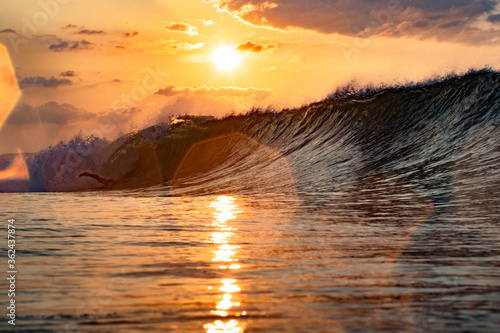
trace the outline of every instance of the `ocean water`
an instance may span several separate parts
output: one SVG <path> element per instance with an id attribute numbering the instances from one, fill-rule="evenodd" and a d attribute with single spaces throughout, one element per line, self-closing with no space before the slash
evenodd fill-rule
<path id="1" fill-rule="evenodd" d="M 205 117 L 182 117 L 170 124 L 159 124 L 111 142 L 96 138 L 77 138 L 35 154 L 1 156 L 0 165 L 10 176 L 25 167 L 27 178 L 4 179 L 0 184 L 1 215 L 7 236 L 7 219 L 16 219 L 16 330 L 27 332 L 414 332 L 498 332 L 500 318 L 500 74 L 482 71 L 433 83 L 354 94 L 346 93 L 299 109 L 273 113 L 255 113 L 218 120 Z M 90 177 L 78 177 L 85 170 L 117 182 L 107 188 Z M 4 315 L 0 331 L 13 331 Z M 0 244 L 7 262 L 7 238 Z M 6 279 L 2 279 L 1 290 L 8 290 Z M 10 302 L 3 291 L 2 304 Z"/>
<path id="2" fill-rule="evenodd" d="M 457 226 L 452 220 L 437 226 L 424 220 L 431 212 L 427 203 L 414 198 L 402 198 L 398 208 L 388 203 L 384 206 L 337 207 L 331 195 L 311 194 L 314 203 L 305 203 L 284 195 L 267 195 L 164 197 L 160 190 L 130 193 L 30 193 L 8 195 L 9 207 L 1 214 L 4 219 L 15 217 L 17 225 L 17 329 L 34 332 L 308 332 L 495 332 L 500 324 L 499 228 L 488 220 Z M 401 197 L 404 193 L 378 193 Z"/>

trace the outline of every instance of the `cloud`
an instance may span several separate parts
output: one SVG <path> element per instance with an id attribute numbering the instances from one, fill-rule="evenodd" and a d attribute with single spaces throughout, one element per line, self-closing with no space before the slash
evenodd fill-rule
<path id="1" fill-rule="evenodd" d="M 21 89 L 32 87 L 56 88 L 61 86 L 65 86 L 72 85 L 72 81 L 68 79 L 58 79 L 54 77 L 47 78 L 39 76 L 34 76 L 30 77 L 26 77 L 19 82 Z"/>
<path id="2" fill-rule="evenodd" d="M 250 88 L 228 87 L 213 87 L 204 85 L 200 87 L 178 87 L 174 85 L 170 85 L 155 92 L 155 94 L 169 97 L 170 96 L 175 96 L 179 95 L 184 96 L 220 96 L 233 98 L 240 97 L 251 97 L 257 100 L 264 100 L 273 93 L 268 89 L 264 89 L 249 87 Z"/>
<path id="3" fill-rule="evenodd" d="M 48 49 L 55 52 L 72 51 L 91 50 L 95 48 L 95 44 L 86 40 L 82 40 L 80 41 L 60 41 L 60 42 L 56 44 L 51 44 Z"/>
<path id="4" fill-rule="evenodd" d="M 213 20 L 200 19 L 199 21 L 205 25 L 208 26 L 214 25 L 215 24 Z"/>
<path id="5" fill-rule="evenodd" d="M 492 14 L 487 17 L 487 21 L 493 23 L 500 23 L 500 14 Z"/>
<path id="6" fill-rule="evenodd" d="M 260 70 L 264 72 L 270 71 L 273 71 L 277 69 L 273 66 L 269 67 L 264 67 Z"/>
<path id="7" fill-rule="evenodd" d="M 151 45 L 155 47 L 154 49 L 149 52 L 155 53 L 168 54 L 175 54 L 179 51 L 190 51 L 194 50 L 199 49 L 205 46 L 205 43 L 200 42 L 195 44 L 184 42 L 180 42 L 176 40 L 170 40 L 160 39 L 154 41 Z M 157 47 L 158 43 L 164 47 L 160 50 L 158 50 Z"/>
<path id="8" fill-rule="evenodd" d="M 35 107 L 27 104 L 23 104 L 15 108 L 8 119 L 7 122 L 11 124 L 23 125 L 30 124 L 42 123 L 64 125 L 70 124 L 75 122 L 87 120 L 95 117 L 95 114 L 89 112 L 83 109 L 80 109 L 70 104 L 59 104 L 55 102 L 49 102 L 45 104 Z"/>
<path id="9" fill-rule="evenodd" d="M 78 74 L 74 71 L 68 70 L 69 71 L 62 72 L 58 75 L 65 77 L 76 77 L 77 75 Z"/>
<path id="10" fill-rule="evenodd" d="M 60 28 L 61 30 L 74 29 L 78 27 L 78 26 L 73 24 L 69 24 Z"/>
<path id="11" fill-rule="evenodd" d="M 114 79 L 111 79 L 107 80 L 103 80 L 87 84 L 81 86 L 81 88 L 85 88 L 87 89 L 92 88 L 96 88 L 101 86 L 104 85 L 113 84 L 111 85 L 122 84 L 131 82 L 135 82 L 132 80 Z"/>
<path id="12" fill-rule="evenodd" d="M 133 31 L 131 32 L 127 32 L 123 34 L 123 37 L 126 38 L 131 38 L 135 37 L 141 33 L 138 31 Z"/>
<path id="13" fill-rule="evenodd" d="M 167 43 L 162 51 L 162 53 L 170 53 L 175 55 L 176 51 L 185 50 L 189 51 L 201 48 L 206 44 L 204 43 L 199 42 L 201 43 L 192 44 L 184 42 L 184 43 L 180 42 L 177 42 L 173 43 Z"/>
<path id="14" fill-rule="evenodd" d="M 126 49 L 126 47 L 122 45 L 119 45 L 115 46 L 115 49 Z"/>
<path id="15" fill-rule="evenodd" d="M 186 23 L 177 23 L 173 22 L 168 25 L 164 26 L 163 28 L 169 31 L 175 32 L 184 33 L 188 34 L 189 36 L 198 35 L 197 28 Z"/>
<path id="16" fill-rule="evenodd" d="M 190 91 L 188 90 L 191 88 L 178 88 L 178 87 L 174 85 L 170 85 L 165 88 L 159 90 L 155 92 L 155 94 L 165 96 L 173 96 L 186 93 Z"/>
<path id="17" fill-rule="evenodd" d="M 353 36 L 366 37 L 379 35 L 390 37 L 412 37 L 445 40 L 453 40 L 461 42 L 489 41 L 494 43 L 498 38 L 498 31 L 474 27 L 476 22 L 486 14 L 491 14 L 499 2 L 495 0 L 437 0 L 308 0 L 204 0 L 204 2 L 211 3 L 220 11 L 227 12 L 242 21 L 255 26 L 263 26 L 283 30 L 300 28 L 319 32 L 325 34 L 338 34 L 346 36 Z M 495 21 L 495 15 L 490 19 Z"/>
<path id="18" fill-rule="evenodd" d="M 17 34 L 15 30 L 10 28 L 5 28 L 7 29 L 0 30 L 0 33 L 12 33 Z"/>
<path id="19" fill-rule="evenodd" d="M 77 34 L 94 35 L 105 35 L 106 33 L 105 31 L 101 30 L 95 30 L 83 29 L 79 31 L 78 30 Z"/>
<path id="20" fill-rule="evenodd" d="M 254 53 L 258 53 L 266 51 L 274 52 L 273 51 L 278 49 L 278 45 L 270 43 L 266 44 L 257 43 L 250 41 L 252 40 L 247 40 L 245 43 L 238 45 L 236 49 L 240 51 L 245 51 Z"/>
<path id="21" fill-rule="evenodd" d="M 110 124 L 116 123 L 117 124 L 129 121 L 131 118 L 136 116 L 142 113 L 143 112 L 141 108 L 135 107 L 132 107 L 128 108 L 123 108 L 111 109 L 107 112 L 106 113 L 102 113 L 99 118 L 102 119 L 106 119 L 107 123 Z"/>

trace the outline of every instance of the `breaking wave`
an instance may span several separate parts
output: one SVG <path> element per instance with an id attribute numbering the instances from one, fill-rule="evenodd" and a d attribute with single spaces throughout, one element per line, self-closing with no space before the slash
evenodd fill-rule
<path id="1" fill-rule="evenodd" d="M 94 137 L 79 137 L 37 153 L 24 155 L 29 171 L 29 180 L 7 181 L 0 183 L 0 191 L 71 191 L 100 189 L 103 185 L 91 178 L 77 176 L 83 172 L 92 172 L 117 183 L 108 189 L 162 189 L 167 195 L 216 193 L 279 192 L 288 191 L 299 193 L 334 192 L 358 181 L 390 178 L 414 189 L 431 199 L 435 206 L 445 205 L 455 197 L 465 195 L 484 196 L 499 187 L 500 153 L 500 73 L 483 70 L 426 84 L 353 93 L 349 90 L 332 95 L 328 99 L 297 109 L 278 112 L 256 112 L 219 119 L 189 116 L 180 117 L 169 124 L 159 124 L 125 136 L 112 142 Z M 6 168 L 14 155 L 0 156 L 0 168 Z"/>

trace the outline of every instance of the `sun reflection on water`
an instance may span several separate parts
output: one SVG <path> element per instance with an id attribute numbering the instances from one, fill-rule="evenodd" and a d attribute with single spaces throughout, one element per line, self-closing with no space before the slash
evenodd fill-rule
<path id="1" fill-rule="evenodd" d="M 240 264 L 233 263 L 239 261 L 236 257 L 240 246 L 232 244 L 231 240 L 236 237 L 235 233 L 236 229 L 228 225 L 228 221 L 235 219 L 238 213 L 242 213 L 234 203 L 235 198 L 228 196 L 219 196 L 216 201 L 211 202 L 209 206 L 215 208 L 214 217 L 211 224 L 215 230 L 209 234 L 206 242 L 218 245 L 217 249 L 213 251 L 212 261 L 221 263 L 218 269 L 225 270 L 236 270 L 241 268 Z M 246 311 L 241 312 L 235 311 L 234 307 L 239 307 L 240 303 L 233 300 L 233 294 L 241 291 L 236 279 L 228 277 L 220 281 L 221 286 L 217 289 L 223 292 L 216 305 L 216 310 L 212 310 L 211 314 L 222 317 L 233 316 L 246 316 Z M 218 332 L 231 333 L 240 333 L 244 331 L 244 325 L 234 318 L 228 321 L 217 320 L 203 325 L 207 333 L 214 333 Z"/>
<path id="2" fill-rule="evenodd" d="M 233 319 L 225 323 L 219 320 L 218 320 L 213 323 L 211 323 L 207 324 L 203 327 L 207 329 L 207 333 L 217 333 L 221 332 L 228 333 L 240 333 L 244 331 L 244 329 L 240 324 L 238 321 Z"/>

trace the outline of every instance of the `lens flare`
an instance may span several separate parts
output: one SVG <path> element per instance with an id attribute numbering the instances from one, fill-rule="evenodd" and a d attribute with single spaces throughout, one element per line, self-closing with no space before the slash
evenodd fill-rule
<path id="1" fill-rule="evenodd" d="M 0 181 L 21 180 L 29 180 L 29 174 L 27 166 L 24 158 L 21 153 L 19 153 L 8 168 L 4 169 L 5 170 L 0 170 Z"/>
<path id="2" fill-rule="evenodd" d="M 0 130 L 4 123 L 10 114 L 11 111 L 17 102 L 20 95 L 20 90 L 18 86 L 17 81 L 14 74 L 15 73 L 6 48 L 0 44 Z"/>

